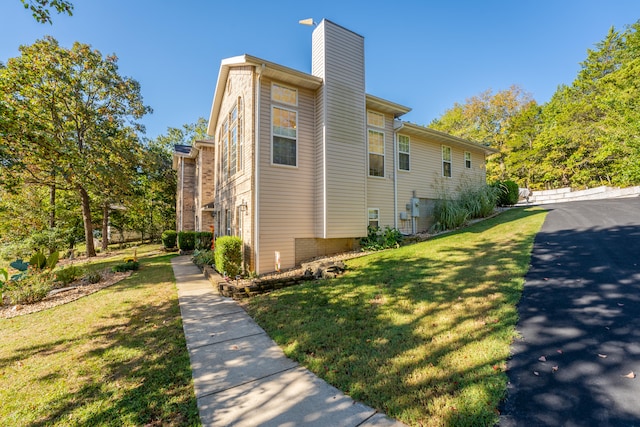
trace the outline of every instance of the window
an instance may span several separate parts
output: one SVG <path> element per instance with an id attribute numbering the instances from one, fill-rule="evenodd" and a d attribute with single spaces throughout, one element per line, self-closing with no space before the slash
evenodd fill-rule
<path id="1" fill-rule="evenodd" d="M 273 82 L 271 94 L 272 100 L 290 105 L 297 106 L 297 90 L 292 88 L 291 88 L 274 83 Z"/>
<path id="2" fill-rule="evenodd" d="M 224 179 L 235 174 L 243 169 L 243 157 L 242 152 L 243 148 L 242 141 L 242 109 L 243 105 L 241 96 L 237 102 L 232 108 L 223 122 L 220 131 L 219 139 L 221 147 L 221 164 L 222 174 Z"/>
<path id="3" fill-rule="evenodd" d="M 232 176 L 236 173 L 237 169 L 237 159 L 238 137 L 238 110 L 236 104 L 232 109 L 229 115 L 230 124 L 229 133 L 229 152 L 228 163 L 229 175 Z"/>
<path id="4" fill-rule="evenodd" d="M 244 131 L 243 133 L 244 125 L 244 118 L 243 114 L 244 108 L 243 101 L 242 97 L 238 97 L 237 108 L 238 112 L 237 125 L 237 170 L 242 171 L 244 167 L 243 143 Z"/>
<path id="5" fill-rule="evenodd" d="M 451 177 L 452 175 L 451 149 L 450 147 L 446 146 L 442 146 L 442 172 L 444 177 Z"/>
<path id="6" fill-rule="evenodd" d="M 297 112 L 277 107 L 273 107 L 272 112 L 272 132 L 273 136 L 272 153 L 272 163 L 277 164 L 291 166 L 297 166 Z"/>
<path id="7" fill-rule="evenodd" d="M 225 224 L 226 234 L 224 235 L 231 236 L 232 234 L 232 228 L 231 230 L 232 222 L 232 211 L 229 209 L 225 209 Z"/>
<path id="8" fill-rule="evenodd" d="M 467 169 L 471 169 L 471 153 L 469 152 L 465 152 L 464 154 L 465 166 Z"/>
<path id="9" fill-rule="evenodd" d="M 377 208 L 369 208 L 368 211 L 368 225 L 371 227 L 379 227 L 379 209 Z"/>
<path id="10" fill-rule="evenodd" d="M 367 111 L 367 124 L 370 126 L 374 126 L 380 128 L 384 128 L 384 115 L 380 113 L 369 111 Z"/>
<path id="11" fill-rule="evenodd" d="M 398 161 L 398 169 L 408 171 L 410 170 L 410 137 L 403 135 L 398 135 L 398 154 L 399 152 Z"/>
<path id="12" fill-rule="evenodd" d="M 229 169 L 228 159 L 229 151 L 229 126 L 228 119 L 225 119 L 222 125 L 222 133 L 221 137 L 222 145 L 222 155 L 221 162 L 223 177 L 224 180 L 228 177 Z"/>
<path id="13" fill-rule="evenodd" d="M 384 139 L 384 132 L 369 129 L 368 134 L 369 167 L 369 176 L 384 177 L 384 160 L 385 156 Z"/>

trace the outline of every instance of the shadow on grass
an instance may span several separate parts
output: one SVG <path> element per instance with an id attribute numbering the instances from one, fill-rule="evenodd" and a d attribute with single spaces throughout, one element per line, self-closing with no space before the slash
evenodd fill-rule
<path id="1" fill-rule="evenodd" d="M 407 423 L 430 425 L 493 425 L 497 419 L 496 408 L 506 389 L 506 375 L 502 372 L 517 319 L 516 305 L 519 299 L 535 231 L 519 234 L 517 224 L 532 215 L 542 215 L 541 211 L 518 209 L 463 230 L 439 236 L 431 241 L 377 254 L 349 262 L 353 270 L 337 280 L 309 284 L 283 291 L 251 303 L 250 311 L 290 356 L 304 364 L 317 374 L 353 397 Z M 483 233 L 495 228 L 508 237 L 483 238 Z"/>
<path id="2" fill-rule="evenodd" d="M 55 395 L 55 399 L 45 402 L 47 409 L 39 408 L 39 420 L 28 424 L 33 426 L 68 425 L 197 425 L 199 418 L 191 378 L 191 371 L 175 288 L 172 284 L 171 255 L 141 260 L 141 271 L 120 283 L 70 304 L 90 304 L 96 307 L 75 321 L 85 323 L 75 337 L 63 338 L 53 337 L 47 342 L 32 346 L 19 347 L 10 360 L 1 360 L 0 365 L 36 357 L 40 359 L 62 351 L 70 353 L 68 364 L 79 364 L 71 368 L 64 363 L 54 371 L 42 376 L 31 384 L 36 388 L 40 382 L 45 391 L 51 381 L 60 380 L 60 371 L 67 375 L 67 369 L 73 370 L 71 384 L 64 383 L 64 393 Z"/>

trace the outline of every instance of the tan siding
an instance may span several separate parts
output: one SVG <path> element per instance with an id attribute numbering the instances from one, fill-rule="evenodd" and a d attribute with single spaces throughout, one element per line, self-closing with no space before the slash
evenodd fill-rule
<path id="1" fill-rule="evenodd" d="M 315 187 L 316 183 L 315 138 L 315 92 L 298 88 L 298 107 L 287 107 L 297 111 L 297 139 L 298 163 L 296 167 L 272 165 L 271 150 L 272 139 L 271 130 L 271 118 L 272 106 L 278 104 L 271 101 L 270 93 L 272 81 L 264 79 L 261 85 L 260 186 L 260 272 L 273 271 L 274 252 L 279 251 L 281 255 L 281 268 L 289 268 L 295 265 L 295 237 L 315 237 Z"/>
<path id="2" fill-rule="evenodd" d="M 353 237 L 366 234 L 366 218 L 364 214 L 366 206 L 366 144 L 364 131 L 365 115 L 364 69 L 364 43 L 363 38 L 328 21 L 324 21 L 314 34 L 314 55 L 318 53 L 323 56 L 313 60 L 315 72 L 325 79 L 323 88 L 325 134 L 324 139 L 326 159 L 326 187 L 327 201 L 324 211 L 327 227 L 325 238 Z"/>
<path id="3" fill-rule="evenodd" d="M 367 179 L 367 210 L 363 211 L 363 215 L 366 215 L 368 208 L 378 208 L 380 211 L 380 227 L 383 228 L 386 226 L 395 227 L 394 216 L 394 185 L 393 176 L 395 164 L 394 155 L 394 140 L 393 117 L 384 114 L 385 124 L 384 129 L 368 126 L 367 129 L 383 131 L 385 135 L 385 161 L 384 165 L 385 177 L 372 177 L 368 176 L 368 165 L 366 169 Z M 368 145 L 367 147 L 366 159 L 368 163 Z"/>
<path id="4" fill-rule="evenodd" d="M 442 143 L 423 139 L 410 135 L 410 171 L 397 171 L 398 213 L 406 211 L 406 206 L 414 195 L 421 199 L 421 215 L 430 213 L 432 206 L 428 201 L 440 198 L 457 198 L 460 188 L 464 185 L 476 186 L 485 184 L 484 153 L 480 150 L 464 148 L 449 144 L 452 150 L 452 178 L 446 178 L 442 176 Z M 417 232 L 423 231 L 430 226 L 430 221 L 424 218 L 419 218 L 417 225 Z M 472 166 L 470 170 L 464 167 L 464 151 L 472 152 Z M 399 228 L 404 232 L 410 232 L 411 228 L 408 223 L 398 219 Z"/>
<path id="5" fill-rule="evenodd" d="M 325 192 L 325 180 L 326 172 L 324 168 L 325 155 L 324 154 L 325 105 L 324 96 L 324 86 L 316 92 L 315 119 L 315 166 L 316 170 L 315 191 L 315 236 L 320 237 L 324 236 L 325 228 L 325 202 L 324 198 Z M 318 26 L 313 34 L 312 41 L 312 74 L 319 77 L 324 77 L 325 73 L 324 48 L 324 26 Z"/>

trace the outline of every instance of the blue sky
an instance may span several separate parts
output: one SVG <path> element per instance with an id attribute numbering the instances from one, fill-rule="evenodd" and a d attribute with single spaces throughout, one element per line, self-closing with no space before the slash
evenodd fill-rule
<path id="1" fill-rule="evenodd" d="M 426 125 L 453 106 L 488 89 L 496 91 L 518 84 L 541 104 L 548 101 L 559 85 L 573 81 L 588 49 L 603 39 L 611 25 L 621 30 L 640 19 L 640 0 L 448 0 L 367 1 L 333 0 L 310 1 L 130 0 L 71 0 L 75 7 L 73 17 L 53 14 L 53 25 L 36 23 L 19 0 L 1 0 L 0 5 L 0 61 L 19 55 L 18 47 L 48 35 L 55 37 L 63 46 L 70 47 L 74 41 L 90 44 L 104 55 L 116 53 L 121 74 L 140 81 L 145 103 L 155 110 L 143 119 L 149 139 L 165 133 L 167 128 L 195 122 L 199 116 L 208 118 L 221 59 L 246 53 L 305 72 L 311 71 L 311 28 L 299 25 L 298 20 L 311 17 L 317 21 L 327 18 L 365 37 L 366 92 L 413 108 L 403 119 Z"/>

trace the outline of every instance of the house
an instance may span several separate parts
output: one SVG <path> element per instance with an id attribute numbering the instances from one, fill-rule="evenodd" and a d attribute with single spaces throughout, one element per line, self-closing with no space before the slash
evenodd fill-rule
<path id="1" fill-rule="evenodd" d="M 290 268 L 310 258 L 356 249 L 360 238 L 367 235 L 367 225 L 396 228 L 407 235 L 429 229 L 434 199 L 453 196 L 461 186 L 485 184 L 485 157 L 496 150 L 399 119 L 411 108 L 365 93 L 364 37 L 325 19 L 312 32 L 312 69 L 310 74 L 248 55 L 233 57 L 221 61 L 208 128 L 210 139 L 195 141 L 193 146 L 177 146 L 173 157 L 178 176 L 177 230 L 208 230 L 213 226 L 217 235 L 236 235 L 243 239 L 245 270 L 258 273 Z"/>

